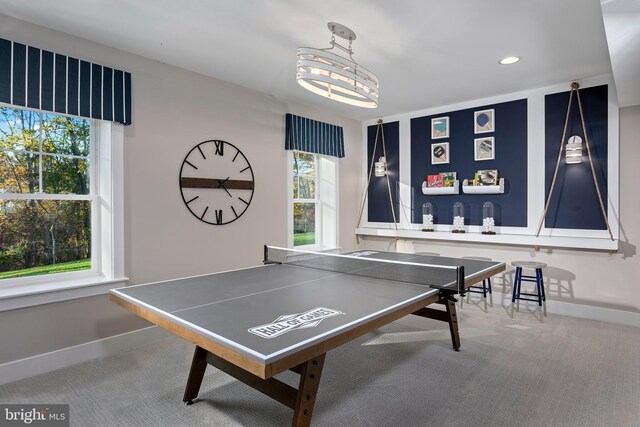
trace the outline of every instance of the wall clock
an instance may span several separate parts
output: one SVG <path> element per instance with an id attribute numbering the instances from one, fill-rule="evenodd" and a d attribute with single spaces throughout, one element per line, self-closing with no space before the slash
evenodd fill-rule
<path id="1" fill-rule="evenodd" d="M 182 163 L 180 171 L 180 188 L 183 201 L 191 213 L 200 220 L 206 223 L 214 225 L 222 225 L 230 223 L 241 217 L 250 205 L 254 190 L 254 176 L 250 163 L 242 152 L 233 144 L 220 140 L 209 140 L 200 143 L 190 150 Z"/>

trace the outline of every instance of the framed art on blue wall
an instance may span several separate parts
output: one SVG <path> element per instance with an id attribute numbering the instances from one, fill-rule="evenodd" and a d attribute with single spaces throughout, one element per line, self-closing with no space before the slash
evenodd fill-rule
<path id="1" fill-rule="evenodd" d="M 449 157 L 449 142 L 444 142 L 442 143 L 437 143 L 431 144 L 431 164 L 447 164 L 450 162 Z"/>
<path id="2" fill-rule="evenodd" d="M 474 160 L 477 161 L 487 160 L 491 160 L 495 159 L 495 137 L 485 137 L 483 138 L 478 138 L 474 139 Z"/>
<path id="3" fill-rule="evenodd" d="M 481 133 L 487 133 L 495 131 L 495 113 L 494 109 L 489 109 L 485 110 L 479 111 L 474 112 L 474 133 L 478 134 Z"/>
<path id="4" fill-rule="evenodd" d="M 444 117 L 433 118 L 431 121 L 431 139 L 449 138 L 449 117 L 448 116 Z"/>

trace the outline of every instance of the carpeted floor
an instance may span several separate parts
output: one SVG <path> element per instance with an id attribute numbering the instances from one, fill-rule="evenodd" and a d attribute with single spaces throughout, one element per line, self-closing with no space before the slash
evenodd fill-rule
<path id="1" fill-rule="evenodd" d="M 421 318 L 407 317 L 327 354 L 313 421 L 314 426 L 609 426 L 640 426 L 640 329 L 586 320 L 551 315 L 544 317 L 530 305 L 514 313 L 499 303 L 485 305 L 481 297 L 475 295 L 460 309 L 462 348 L 460 352 L 452 351 L 447 324 Z M 0 401 L 4 403 L 70 403 L 72 426 L 289 426 L 291 421 L 292 411 L 211 367 L 207 371 L 198 402 L 191 406 L 183 406 L 181 399 L 192 355 L 192 346 L 178 338 L 171 337 L 124 354 L 88 362 L 6 385 L 0 387 Z M 292 373 L 282 377 L 287 382 L 296 378 Z"/>

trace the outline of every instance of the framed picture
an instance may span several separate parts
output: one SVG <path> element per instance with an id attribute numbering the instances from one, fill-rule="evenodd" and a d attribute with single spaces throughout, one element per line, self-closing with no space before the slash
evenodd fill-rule
<path id="1" fill-rule="evenodd" d="M 494 137 L 486 137 L 482 138 L 478 138 L 474 139 L 474 160 L 477 161 L 487 160 L 491 160 L 495 159 L 495 141 Z"/>
<path id="2" fill-rule="evenodd" d="M 498 170 L 479 170 L 476 175 L 477 175 L 477 185 L 498 185 Z"/>
<path id="3" fill-rule="evenodd" d="M 449 116 L 434 118 L 431 121 L 431 139 L 449 138 Z"/>
<path id="4" fill-rule="evenodd" d="M 437 143 L 431 144 L 431 164 L 447 164 L 450 162 L 449 155 L 449 142 L 444 142 L 442 143 Z"/>
<path id="5" fill-rule="evenodd" d="M 495 132 L 495 114 L 494 109 L 488 109 L 474 112 L 474 134 L 484 133 Z"/>

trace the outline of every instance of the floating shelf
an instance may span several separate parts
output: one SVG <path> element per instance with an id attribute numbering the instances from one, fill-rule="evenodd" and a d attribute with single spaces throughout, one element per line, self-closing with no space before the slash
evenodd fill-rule
<path id="1" fill-rule="evenodd" d="M 422 186 L 422 193 L 425 195 L 444 195 L 459 194 L 459 180 L 454 180 L 454 186 L 450 187 L 427 187 L 426 181 L 423 181 Z"/>
<path id="2" fill-rule="evenodd" d="M 467 178 L 463 182 L 463 192 L 466 194 L 504 194 L 504 178 L 499 178 L 499 185 L 469 186 Z"/>

